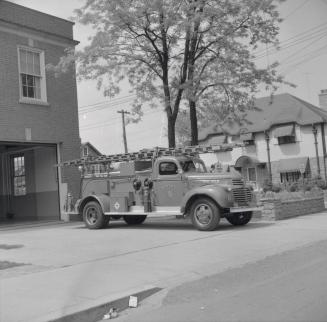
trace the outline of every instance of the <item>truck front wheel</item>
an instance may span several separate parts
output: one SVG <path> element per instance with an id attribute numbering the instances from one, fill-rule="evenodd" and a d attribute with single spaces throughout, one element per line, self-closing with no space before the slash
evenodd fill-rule
<path id="1" fill-rule="evenodd" d="M 226 218 L 230 224 L 237 226 L 245 225 L 251 220 L 252 216 L 252 212 L 240 212 L 242 213 L 237 213 L 227 216 Z"/>
<path id="2" fill-rule="evenodd" d="M 83 219 L 86 226 L 90 229 L 99 229 L 103 228 L 108 225 L 109 220 L 109 216 L 105 216 L 99 203 L 95 201 L 91 201 L 87 202 L 83 209 Z"/>
<path id="3" fill-rule="evenodd" d="M 129 225 L 137 225 L 142 224 L 145 220 L 147 216 L 145 215 L 134 215 L 132 216 L 123 216 L 124 221 Z"/>
<path id="4" fill-rule="evenodd" d="M 218 207 L 211 199 L 207 198 L 199 198 L 192 204 L 191 211 L 191 217 L 192 223 L 198 230 L 205 231 L 210 231 L 216 229 L 219 223 L 220 219 L 220 212 Z"/>

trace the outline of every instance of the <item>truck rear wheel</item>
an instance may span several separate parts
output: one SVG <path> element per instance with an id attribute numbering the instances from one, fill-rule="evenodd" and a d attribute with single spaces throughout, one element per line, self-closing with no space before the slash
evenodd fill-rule
<path id="1" fill-rule="evenodd" d="M 90 201 L 84 206 L 83 211 L 83 219 L 86 226 L 90 229 L 99 229 L 103 228 L 108 225 L 109 221 L 109 216 L 105 216 L 99 203 L 95 201 Z"/>
<path id="2" fill-rule="evenodd" d="M 205 231 L 211 231 L 217 228 L 220 221 L 220 211 L 218 207 L 211 199 L 207 198 L 199 198 L 192 204 L 191 211 L 191 217 L 192 223 L 198 230 Z"/>
<path id="3" fill-rule="evenodd" d="M 252 216 L 252 212 L 242 212 L 240 213 L 236 213 L 232 215 L 226 217 L 227 221 L 233 225 L 238 226 L 245 225 L 251 220 Z"/>
<path id="4" fill-rule="evenodd" d="M 145 215 L 137 215 L 133 216 L 135 215 L 131 216 L 123 216 L 124 221 L 129 225 L 137 225 L 142 224 L 145 220 L 147 216 Z"/>

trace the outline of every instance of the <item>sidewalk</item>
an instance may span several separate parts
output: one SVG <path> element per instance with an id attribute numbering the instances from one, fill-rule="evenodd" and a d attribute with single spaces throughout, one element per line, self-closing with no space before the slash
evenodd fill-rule
<path id="1" fill-rule="evenodd" d="M 272 223 L 254 222 L 245 227 L 237 228 L 223 223 L 219 230 L 212 232 L 198 232 L 184 222 L 149 222 L 138 228 L 131 228 L 118 223 L 107 229 L 94 231 L 84 229 L 83 224 L 78 223 L 45 227 L 34 229 L 1 231 L 0 245 L 23 245 L 23 247 L 0 249 L 0 261 L 6 261 L 29 264 L 0 271 L 0 322 L 40 322 L 52 320 L 124 297 L 145 290 L 156 287 L 167 288 L 192 280 L 224 271 L 233 267 L 240 267 L 247 263 L 254 262 L 266 257 L 322 240 L 327 240 L 327 212 Z"/>

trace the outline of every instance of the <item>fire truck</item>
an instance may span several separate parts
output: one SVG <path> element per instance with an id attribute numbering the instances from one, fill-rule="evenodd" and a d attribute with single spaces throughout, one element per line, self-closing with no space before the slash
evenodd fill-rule
<path id="1" fill-rule="evenodd" d="M 200 154 L 230 151 L 237 145 L 226 144 L 214 146 L 195 146 L 171 149 L 167 148 L 158 148 L 132 153 L 102 156 L 93 158 L 85 158 L 63 162 L 59 166 L 78 166 L 82 174 L 80 197 L 76 203 L 75 210 L 83 219 L 88 229 L 98 229 L 106 227 L 110 220 L 122 219 L 129 225 L 141 225 L 147 218 L 171 215 L 177 218 L 190 217 L 192 223 L 197 230 L 208 231 L 216 229 L 222 217 L 233 225 L 245 225 L 251 220 L 253 211 L 258 209 L 252 187 L 245 184 L 239 172 L 230 169 L 221 173 L 212 173 L 208 172 L 204 163 L 199 157 Z M 100 173 L 90 173 L 89 168 L 95 169 L 94 165 L 99 165 L 107 170 Z"/>

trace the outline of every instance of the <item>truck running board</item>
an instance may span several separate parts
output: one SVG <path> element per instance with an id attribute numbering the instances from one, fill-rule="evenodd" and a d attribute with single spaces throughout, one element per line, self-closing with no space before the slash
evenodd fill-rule
<path id="1" fill-rule="evenodd" d="M 144 207 L 140 206 L 132 206 L 128 212 L 106 212 L 103 214 L 111 216 L 110 215 L 130 216 L 134 216 L 145 215 L 149 217 L 164 217 L 168 215 L 178 216 L 182 216 L 183 215 L 180 211 L 180 207 L 155 207 L 153 211 L 151 212 L 144 212 Z"/>

